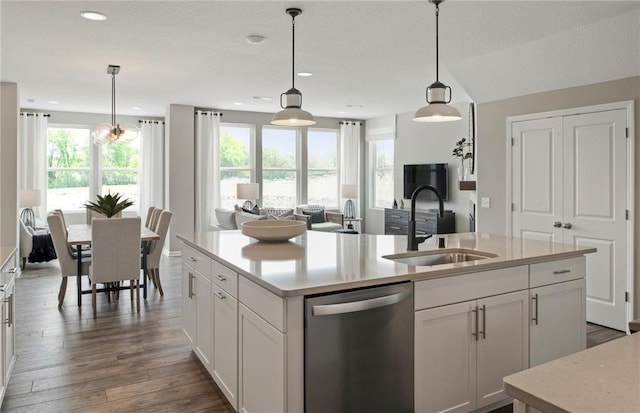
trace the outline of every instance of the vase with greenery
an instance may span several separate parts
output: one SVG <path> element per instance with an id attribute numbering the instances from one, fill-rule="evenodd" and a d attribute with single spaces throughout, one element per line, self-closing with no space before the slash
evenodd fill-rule
<path id="1" fill-rule="evenodd" d="M 122 196 L 118 193 L 111 194 L 110 192 L 105 196 L 97 195 L 97 202 L 87 202 L 84 207 L 106 216 L 108 219 L 116 215 L 128 207 L 133 205 L 134 203 L 127 199 L 121 200 Z"/>
<path id="2" fill-rule="evenodd" d="M 452 153 L 453 157 L 459 158 L 460 162 L 458 169 L 458 174 L 459 180 L 463 181 L 467 179 L 468 170 L 466 166 L 465 161 L 472 158 L 473 154 L 469 149 L 471 147 L 471 143 L 467 142 L 465 138 L 460 139 L 462 140 L 457 141 Z"/>

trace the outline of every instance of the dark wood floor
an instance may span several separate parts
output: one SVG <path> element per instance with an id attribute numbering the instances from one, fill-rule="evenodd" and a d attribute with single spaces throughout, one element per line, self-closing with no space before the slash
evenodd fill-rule
<path id="1" fill-rule="evenodd" d="M 121 294 L 120 302 L 107 303 L 104 295 L 99 295 L 98 319 L 93 321 L 91 309 L 91 295 L 85 295 L 82 310 L 76 306 L 75 279 L 70 279 L 65 305 L 61 311 L 57 310 L 57 296 L 60 279 L 57 263 L 31 264 L 17 281 L 16 291 L 16 336 L 18 357 L 1 410 L 6 413 L 31 412 L 123 412 L 208 412 L 231 413 L 233 409 L 191 351 L 181 331 L 180 259 L 163 257 L 161 271 L 165 296 L 161 297 L 151 286 L 147 302 L 142 301 L 140 314 L 136 314 L 128 293 Z M 622 336 L 624 333 L 589 324 L 587 328 L 588 347 Z M 511 411 L 509 405 L 499 413 Z"/>
<path id="2" fill-rule="evenodd" d="M 181 331 L 180 258 L 164 258 L 160 266 L 165 294 L 162 298 L 152 286 L 147 301 L 142 301 L 140 314 L 136 313 L 127 292 L 121 295 L 119 302 L 107 303 L 104 295 L 99 295 L 98 320 L 92 320 L 91 295 L 84 295 L 82 310 L 76 306 L 75 278 L 70 279 L 65 304 L 61 312 L 57 308 L 57 295 L 60 279 L 57 263 L 31 264 L 17 281 L 16 292 L 16 343 L 18 357 L 1 410 L 6 413 L 33 412 L 229 412 L 233 410 L 190 349 Z"/>

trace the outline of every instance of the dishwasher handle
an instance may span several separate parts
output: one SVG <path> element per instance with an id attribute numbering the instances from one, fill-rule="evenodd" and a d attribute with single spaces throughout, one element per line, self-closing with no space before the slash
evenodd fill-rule
<path id="1" fill-rule="evenodd" d="M 348 302 L 335 304 L 319 305 L 312 306 L 312 316 L 321 316 L 341 314 L 368 310 L 391 305 L 398 303 L 409 297 L 411 295 L 410 291 L 402 291 L 402 292 L 380 297 L 358 301 Z"/>

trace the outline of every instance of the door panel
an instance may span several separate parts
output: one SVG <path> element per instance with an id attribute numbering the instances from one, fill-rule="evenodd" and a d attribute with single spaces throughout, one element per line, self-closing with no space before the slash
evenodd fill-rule
<path id="1" fill-rule="evenodd" d="M 512 235 L 523 238 L 596 247 L 598 252 L 587 256 L 587 321 L 626 331 L 627 319 L 627 305 L 624 300 L 630 271 L 627 258 L 629 222 L 624 215 L 628 205 L 628 179 L 627 142 L 625 130 L 627 123 L 627 109 L 618 109 L 589 113 L 513 122 L 511 131 L 514 142 L 512 149 Z"/>
<path id="2" fill-rule="evenodd" d="M 571 228 L 564 230 L 564 242 L 576 245 L 598 246 L 598 252 L 587 256 L 587 321 L 621 330 L 627 330 L 627 306 L 624 295 L 627 284 L 627 222 L 625 215 L 627 204 L 627 165 L 626 110 L 620 109 L 564 117 L 564 184 L 565 196 L 563 222 L 571 224 Z"/>
<path id="3" fill-rule="evenodd" d="M 512 150 L 513 165 L 512 170 L 512 196 L 514 206 L 512 216 L 512 235 L 518 237 L 548 241 L 561 242 L 562 238 L 562 230 L 553 226 L 554 222 L 562 219 L 562 165 L 561 161 L 562 143 L 562 120 L 552 118 L 523 121 L 513 123 L 512 128 L 513 145 Z"/>

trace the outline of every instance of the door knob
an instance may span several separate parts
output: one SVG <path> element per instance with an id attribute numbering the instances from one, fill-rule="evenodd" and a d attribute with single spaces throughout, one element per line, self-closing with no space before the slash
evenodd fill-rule
<path id="1" fill-rule="evenodd" d="M 565 229 L 570 229 L 572 228 L 572 224 L 570 223 L 565 223 L 561 226 Z"/>
<path id="2" fill-rule="evenodd" d="M 563 225 L 562 224 L 560 221 L 554 221 L 553 224 L 554 227 L 559 228 Z"/>

